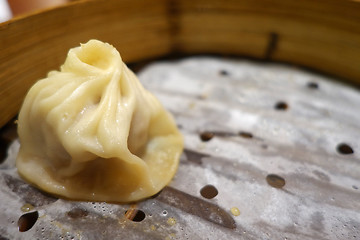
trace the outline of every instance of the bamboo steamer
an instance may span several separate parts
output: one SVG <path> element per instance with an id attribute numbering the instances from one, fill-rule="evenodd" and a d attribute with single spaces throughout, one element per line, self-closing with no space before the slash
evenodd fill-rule
<path id="1" fill-rule="evenodd" d="M 16 18 L 0 25 L 0 106 L 1 110 L 0 127 L 9 122 L 0 132 L 1 147 L 0 172 L 0 239 L 118 239 L 123 236 L 130 239 L 359 239 L 360 233 L 359 193 L 360 179 L 359 142 L 360 116 L 356 111 L 360 105 L 359 90 L 330 80 L 335 79 L 358 86 L 360 82 L 360 2 L 343 0 L 295 1 L 278 0 L 268 1 L 160 0 L 156 1 L 124 0 L 92 0 L 73 2 L 63 6 Z M 117 204 L 64 200 L 45 194 L 23 181 L 18 174 L 15 165 L 19 142 L 16 138 L 16 125 L 11 120 L 17 113 L 27 91 L 35 81 L 46 76 L 49 70 L 58 69 L 65 59 L 68 49 L 88 41 L 91 37 L 113 44 L 120 52 L 125 62 L 136 64 L 169 56 L 208 54 L 240 56 L 234 59 L 205 56 L 195 56 L 176 61 L 161 61 L 149 64 L 138 75 L 145 87 L 155 94 L 174 116 L 185 140 L 185 150 L 181 157 L 178 171 L 173 181 L 158 194 L 146 200 L 132 204 Z M 328 77 L 279 64 L 268 64 L 267 61 L 285 62 L 309 68 L 334 77 Z M 254 58 L 262 61 L 250 61 L 243 58 Z"/>
<path id="2" fill-rule="evenodd" d="M 92 0 L 72 2 L 63 6 L 19 17 L 0 25 L 0 109 L 1 113 L 0 126 L 2 126 L 17 114 L 27 90 L 37 79 L 45 77 L 49 70 L 58 68 L 65 58 L 68 49 L 88 40 L 94 38 L 111 43 L 120 51 L 125 62 L 130 63 L 174 54 L 201 54 L 205 53 L 226 54 L 249 57 L 258 59 L 293 63 L 329 74 L 354 84 L 360 84 L 360 3 L 356 1 L 325 0 L 317 1 L 306 0 L 302 1 L 270 0 L 257 1 L 243 0 L 218 1 L 214 0 L 160 0 L 156 1 L 134 0 Z"/>

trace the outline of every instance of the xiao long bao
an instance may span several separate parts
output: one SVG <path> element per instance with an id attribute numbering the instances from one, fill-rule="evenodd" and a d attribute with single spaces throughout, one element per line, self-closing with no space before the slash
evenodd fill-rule
<path id="1" fill-rule="evenodd" d="M 145 90 L 133 72 L 123 63 L 119 53 L 112 45 L 95 40 L 69 50 L 67 58 L 60 71 L 51 71 L 46 78 L 38 81 L 29 91 L 20 110 L 18 122 L 18 131 L 21 145 L 16 164 L 20 175 L 28 181 L 44 191 L 70 199 L 94 201 L 127 202 L 139 200 L 155 194 L 171 181 L 177 169 L 180 155 L 183 149 L 183 139 L 172 117 L 149 91 Z"/>

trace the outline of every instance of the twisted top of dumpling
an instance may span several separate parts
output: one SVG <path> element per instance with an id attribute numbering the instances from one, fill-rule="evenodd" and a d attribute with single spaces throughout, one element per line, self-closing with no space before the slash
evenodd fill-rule
<path id="1" fill-rule="evenodd" d="M 175 174 L 183 147 L 183 140 L 172 117 L 149 91 L 145 90 L 137 78 L 123 62 L 117 50 L 109 44 L 94 40 L 69 51 L 67 58 L 60 71 L 51 71 L 47 78 L 40 80 L 29 90 L 19 114 L 18 129 L 21 146 L 16 162 L 19 173 L 27 180 L 45 191 L 71 199 L 98 201 L 129 202 L 148 197 L 160 191 L 172 178 Z"/>

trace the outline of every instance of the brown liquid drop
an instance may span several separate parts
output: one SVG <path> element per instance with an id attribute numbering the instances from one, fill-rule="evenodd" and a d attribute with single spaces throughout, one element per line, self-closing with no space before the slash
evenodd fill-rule
<path id="1" fill-rule="evenodd" d="M 200 134 L 200 139 L 203 141 L 209 141 L 214 137 L 214 133 L 210 132 L 204 132 Z"/>
<path id="2" fill-rule="evenodd" d="M 214 187 L 216 186 L 211 185 L 207 185 L 203 187 L 200 191 L 201 196 L 205 197 L 203 198 L 211 199 L 218 195 L 218 190 Z"/>
<path id="3" fill-rule="evenodd" d="M 19 218 L 18 223 L 19 230 L 20 232 L 24 232 L 29 230 L 33 227 L 37 220 L 39 216 L 38 212 L 36 211 L 34 212 L 32 212 L 24 214 Z"/>
<path id="4" fill-rule="evenodd" d="M 130 208 L 132 209 L 127 210 L 125 213 L 125 217 L 130 220 L 136 222 L 140 222 L 144 220 L 145 218 L 145 214 L 142 210 L 136 209 Z"/>
<path id="5" fill-rule="evenodd" d="M 284 111 L 288 109 L 288 104 L 284 102 L 280 101 L 281 102 L 277 102 L 274 107 L 276 110 L 280 110 Z"/>
<path id="6" fill-rule="evenodd" d="M 341 154 L 347 155 L 348 154 L 353 154 L 354 152 L 352 148 L 347 144 L 346 143 L 342 143 L 337 146 L 337 151 Z"/>
<path id="7" fill-rule="evenodd" d="M 285 179 L 275 174 L 270 174 L 266 176 L 266 180 L 269 185 L 275 188 L 283 188 L 281 187 L 285 186 Z"/>
<path id="8" fill-rule="evenodd" d="M 86 217 L 88 215 L 88 211 L 85 210 L 80 208 L 75 208 L 71 210 L 72 211 L 67 212 L 67 216 L 69 216 L 69 217 L 74 219 Z"/>
<path id="9" fill-rule="evenodd" d="M 253 135 L 251 133 L 247 132 L 245 132 L 241 131 L 240 133 L 239 131 L 239 136 L 243 137 L 244 138 L 249 138 L 247 139 L 253 138 Z"/>

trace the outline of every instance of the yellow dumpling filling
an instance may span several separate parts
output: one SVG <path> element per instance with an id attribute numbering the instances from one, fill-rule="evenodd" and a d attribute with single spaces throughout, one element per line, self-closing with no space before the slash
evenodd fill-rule
<path id="1" fill-rule="evenodd" d="M 16 165 L 21 176 L 44 191 L 71 199 L 95 201 L 128 202 L 139 200 L 154 195 L 170 182 L 177 169 L 180 155 L 183 149 L 183 139 L 172 117 L 152 94 L 143 87 L 135 75 L 123 62 L 117 50 L 111 45 L 95 40 L 69 50 L 67 58 L 60 70 L 50 72 L 47 78 L 40 80 L 29 90 L 19 114 L 18 131 L 21 147 L 16 161 Z"/>

